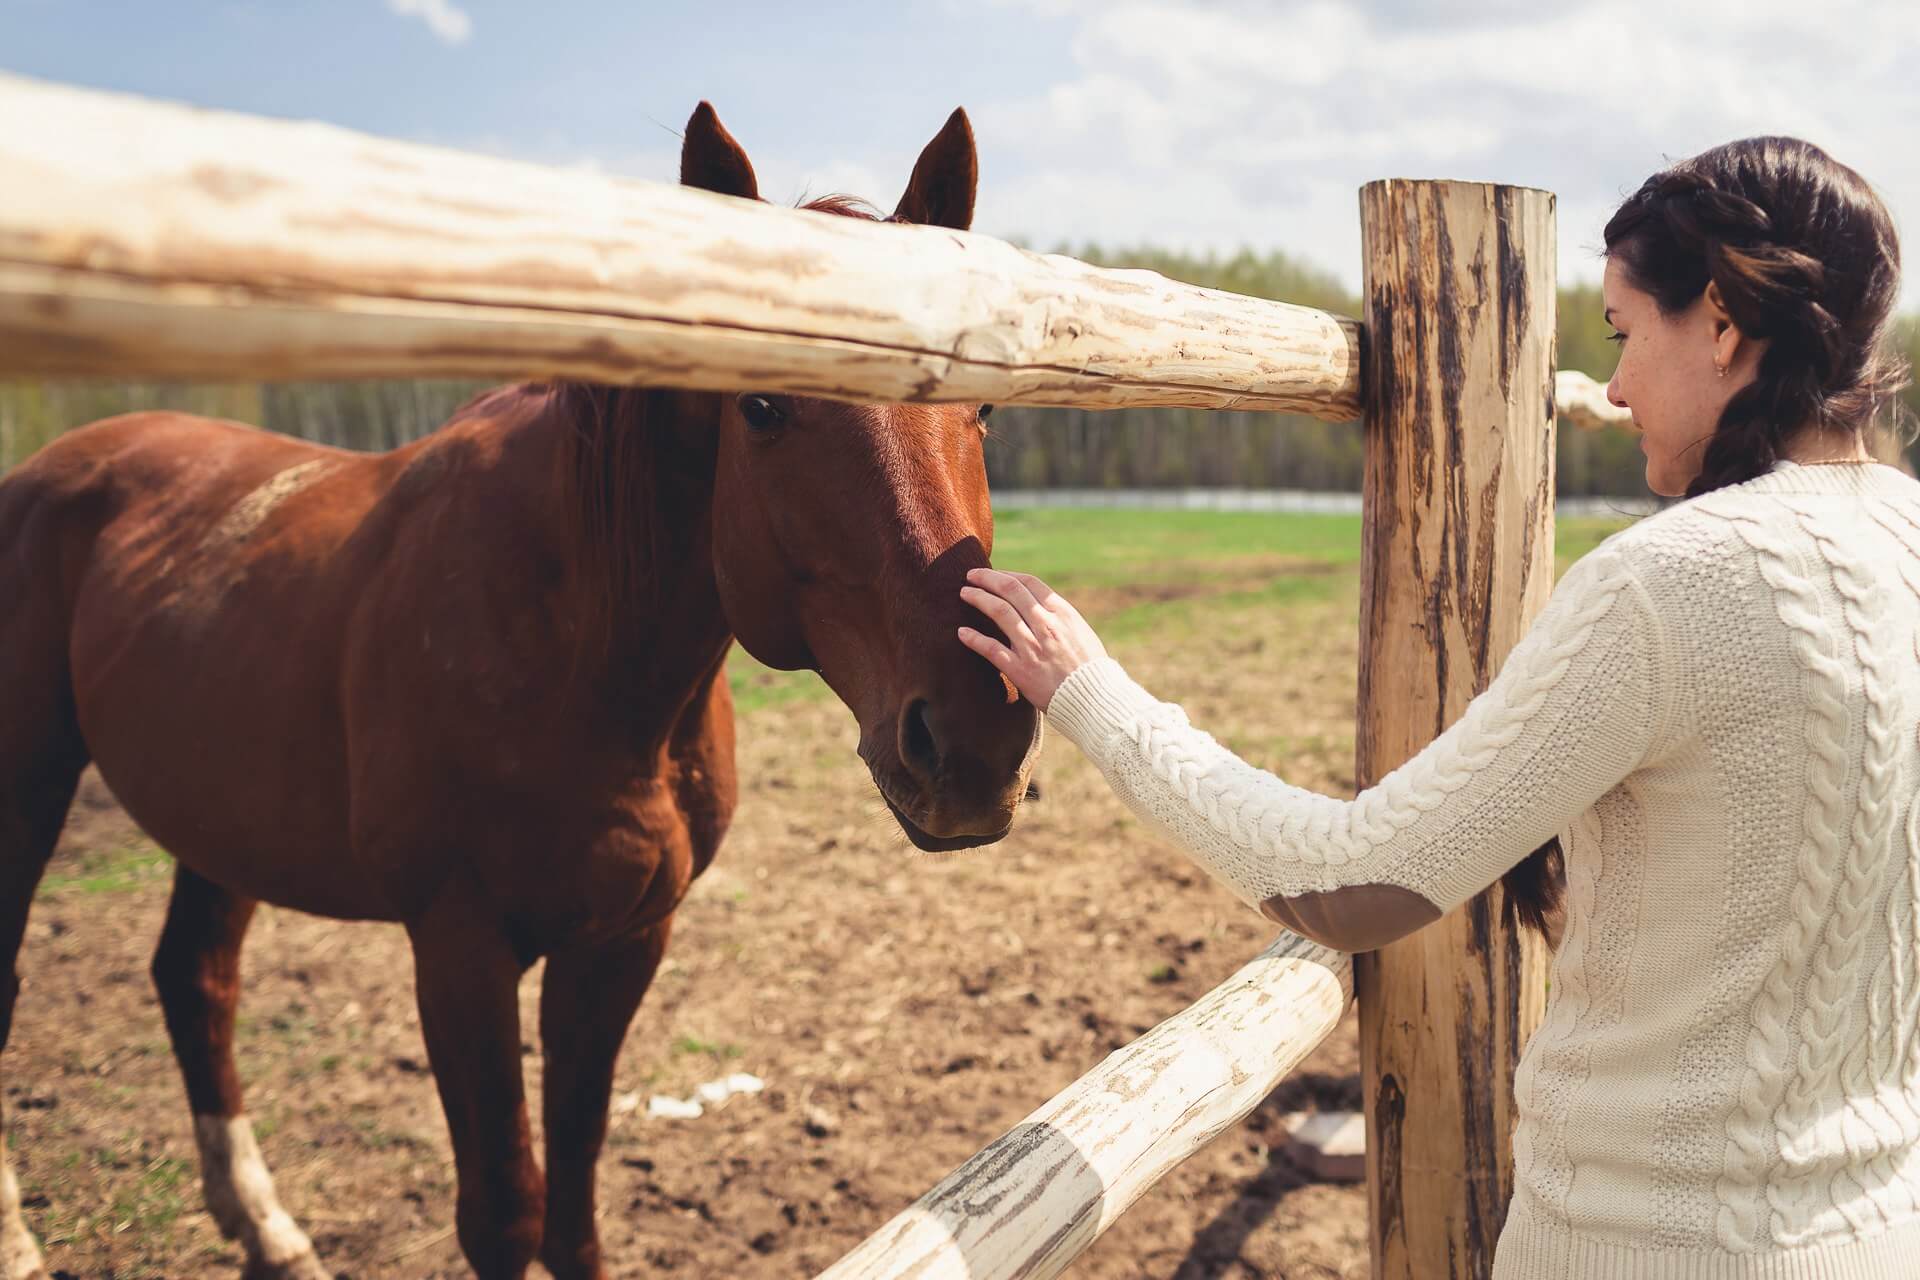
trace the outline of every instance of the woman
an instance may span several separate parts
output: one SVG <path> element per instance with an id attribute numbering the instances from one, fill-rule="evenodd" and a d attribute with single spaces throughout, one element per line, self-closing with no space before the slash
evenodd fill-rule
<path id="1" fill-rule="evenodd" d="M 1495 1280 L 1920 1277 L 1920 804 L 1920 483 L 1871 459 L 1868 433 L 1905 378 L 1883 343 L 1897 294 L 1898 244 L 1888 212 L 1860 176 L 1804 141 L 1758 137 L 1716 148 L 1649 179 L 1607 223 L 1604 303 L 1622 353 L 1608 392 L 1640 425 L 1651 489 L 1689 499 L 1612 537 L 1570 569 L 1491 687 L 1426 750 L 1351 802 L 1305 792 L 1242 762 L 1130 680 L 1069 603 L 1033 577 L 977 569 L 961 594 L 1004 634 L 959 633 L 1092 758 L 1124 801 L 1252 906 L 1306 934 L 1348 951 L 1380 946 L 1462 903 L 1563 837 L 1571 891 L 1546 1017 L 1517 1068 L 1516 1191 L 1496 1254 Z M 1520 915 L 1538 928 L 1559 889 L 1551 876 L 1518 877 Z"/>

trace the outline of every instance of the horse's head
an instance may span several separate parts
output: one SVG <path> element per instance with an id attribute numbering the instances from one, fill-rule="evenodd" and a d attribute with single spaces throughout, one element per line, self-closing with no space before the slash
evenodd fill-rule
<path id="1" fill-rule="evenodd" d="M 955 849 L 991 842 L 1006 834 L 1025 789 L 1039 738 L 1036 713 L 991 666 L 964 648 L 954 634 L 962 623 L 993 632 L 993 625 L 959 600 L 966 571 L 988 563 L 994 533 L 983 454 L 984 405 L 853 404 L 750 390 L 721 400 L 714 505 L 714 566 L 728 620 L 746 651 L 770 667 L 816 669 L 857 717 L 861 730 L 859 752 L 882 796 L 912 843 L 925 851 Z M 977 172 L 973 137 L 965 113 L 958 110 L 921 155 L 892 220 L 965 229 L 971 223 Z M 730 195 L 758 199 L 757 181 L 745 153 L 703 102 L 684 135 L 682 182 Z M 856 202 L 830 199 L 813 207 L 859 216 Z"/>

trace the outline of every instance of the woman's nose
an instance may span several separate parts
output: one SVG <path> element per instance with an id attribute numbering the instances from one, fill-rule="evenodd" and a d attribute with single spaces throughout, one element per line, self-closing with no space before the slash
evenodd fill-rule
<path id="1" fill-rule="evenodd" d="M 1629 407 L 1620 390 L 1619 371 L 1617 367 L 1606 388 L 1606 394 L 1610 403 L 1616 407 L 1624 409 Z"/>

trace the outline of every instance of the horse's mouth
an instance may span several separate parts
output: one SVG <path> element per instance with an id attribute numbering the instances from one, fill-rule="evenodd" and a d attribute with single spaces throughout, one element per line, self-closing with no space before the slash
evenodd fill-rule
<path id="1" fill-rule="evenodd" d="M 1011 824 L 993 834 L 970 834 L 948 837 L 935 836 L 925 831 L 906 814 L 882 789 L 882 798 L 911 843 L 922 852 L 939 853 L 958 851 L 994 843 L 1004 838 L 1011 831 Z"/>

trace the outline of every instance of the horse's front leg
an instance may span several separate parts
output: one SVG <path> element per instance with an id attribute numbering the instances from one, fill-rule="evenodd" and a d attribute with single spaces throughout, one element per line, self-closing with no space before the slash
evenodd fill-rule
<path id="1" fill-rule="evenodd" d="M 449 1125 L 458 1182 L 456 1225 L 462 1249 L 479 1280 L 521 1280 L 540 1247 L 546 1190 L 533 1157 L 522 1073 L 517 987 L 525 967 L 496 921 L 454 902 L 442 902 L 409 926 L 416 964 L 417 995 L 428 1054 Z"/>
<path id="2" fill-rule="evenodd" d="M 543 1098 L 547 1151 L 548 1200 L 542 1260 L 557 1280 L 602 1280 L 605 1275 L 595 1221 L 595 1171 L 606 1130 L 616 1058 L 634 1014 L 660 963 L 670 931 L 671 920 L 613 944 L 575 948 L 548 957 L 543 983 L 541 1024 L 545 1063 Z"/>

